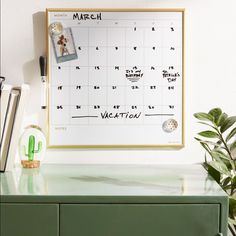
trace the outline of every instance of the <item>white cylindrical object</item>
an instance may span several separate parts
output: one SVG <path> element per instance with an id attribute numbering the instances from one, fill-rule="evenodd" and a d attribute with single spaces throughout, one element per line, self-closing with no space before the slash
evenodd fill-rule
<path id="1" fill-rule="evenodd" d="M 41 89 L 41 107 L 42 109 L 46 109 L 47 105 L 47 84 L 45 79 L 43 83 L 43 79 L 42 78 Z"/>

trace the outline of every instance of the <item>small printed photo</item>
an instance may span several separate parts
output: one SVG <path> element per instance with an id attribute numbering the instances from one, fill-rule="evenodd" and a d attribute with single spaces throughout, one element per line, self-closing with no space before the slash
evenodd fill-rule
<path id="1" fill-rule="evenodd" d="M 51 35 L 52 42 L 55 55 L 57 63 L 60 63 L 68 61 L 77 59 L 78 58 L 77 53 L 75 47 L 74 41 L 72 33 L 71 28 L 64 28 L 62 32 L 61 33 L 56 35 L 54 34 Z"/>

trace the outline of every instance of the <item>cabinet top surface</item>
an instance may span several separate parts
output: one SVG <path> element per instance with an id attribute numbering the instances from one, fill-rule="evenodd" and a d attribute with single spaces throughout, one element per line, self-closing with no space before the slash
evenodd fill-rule
<path id="1" fill-rule="evenodd" d="M 206 172 L 201 165 L 147 165 L 143 166 L 127 165 L 42 165 L 41 169 L 16 169 L 12 172 L 0 173 L 1 183 L 1 195 L 5 198 L 9 197 L 24 196 L 52 197 L 59 196 L 81 197 L 85 196 L 90 197 L 130 197 L 154 197 L 169 196 L 173 197 L 186 196 L 225 196 L 225 194 L 218 184 L 208 176 Z"/>

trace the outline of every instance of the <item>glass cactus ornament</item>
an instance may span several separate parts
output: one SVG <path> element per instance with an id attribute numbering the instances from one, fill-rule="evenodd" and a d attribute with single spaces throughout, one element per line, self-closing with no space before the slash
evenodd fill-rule
<path id="1" fill-rule="evenodd" d="M 31 161 L 35 160 L 34 159 L 34 155 L 35 153 L 39 153 L 42 149 L 42 143 L 40 140 L 38 143 L 38 147 L 36 151 L 35 142 L 35 137 L 34 135 L 30 135 L 29 137 L 28 144 L 28 153 L 27 153 L 25 145 L 23 146 L 24 150 L 24 155 L 27 156 L 28 156 L 28 160 Z"/>
<path id="2" fill-rule="evenodd" d="M 46 146 L 46 142 L 45 137 L 42 131 L 38 126 L 32 125 L 28 127 L 27 127 L 21 136 L 20 140 L 19 141 L 19 154 L 21 159 L 21 163 L 24 168 L 37 168 L 40 166 L 40 162 L 43 158 L 45 152 Z"/>

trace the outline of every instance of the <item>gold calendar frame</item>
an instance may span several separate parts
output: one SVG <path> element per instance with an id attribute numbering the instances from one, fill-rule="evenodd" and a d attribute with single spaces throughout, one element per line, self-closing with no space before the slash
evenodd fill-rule
<path id="1" fill-rule="evenodd" d="M 49 145 L 50 130 L 50 126 L 49 117 L 50 119 L 49 104 L 50 91 L 48 87 L 47 94 L 47 136 L 46 134 L 47 146 L 48 148 L 73 149 L 71 148 L 88 149 L 179 149 L 185 147 L 185 86 L 185 9 L 183 8 L 124 8 L 120 8 L 116 9 L 110 8 L 46 8 L 46 44 L 47 58 L 50 58 L 49 41 L 49 31 L 48 27 L 49 21 L 48 16 L 50 12 L 181 12 L 182 14 L 182 128 L 181 133 L 182 135 L 181 144 L 154 144 L 148 145 L 150 144 L 143 144 L 145 145 L 140 144 L 136 145 L 137 144 L 127 145 L 123 144 L 105 145 Z M 47 61 L 47 81 L 50 85 L 50 80 L 49 75 L 50 69 Z"/>

